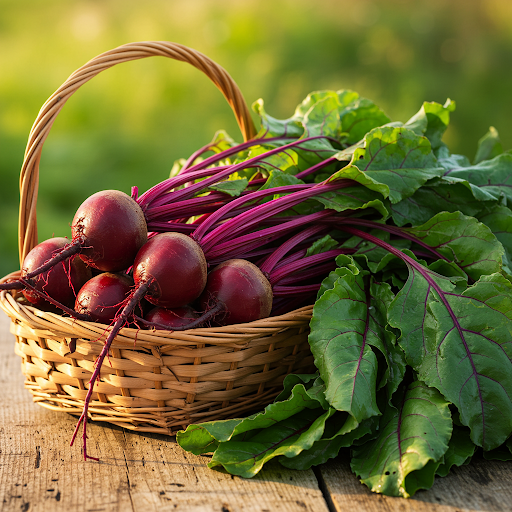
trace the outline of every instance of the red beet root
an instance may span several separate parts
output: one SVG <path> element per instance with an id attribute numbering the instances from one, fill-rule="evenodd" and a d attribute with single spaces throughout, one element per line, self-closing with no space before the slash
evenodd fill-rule
<path id="1" fill-rule="evenodd" d="M 78 209 L 74 217 L 72 225 L 72 231 L 73 241 L 78 240 L 80 244 L 80 256 L 88 265 L 103 271 L 115 272 L 127 269 L 132 263 L 138 251 L 147 240 L 147 227 L 143 211 L 133 199 L 125 193 L 115 190 L 105 190 L 94 194 L 85 200 Z"/>
<path id="2" fill-rule="evenodd" d="M 134 283 L 132 278 L 124 274 L 103 273 L 94 277 L 85 283 L 78 293 L 75 304 L 75 309 L 77 313 L 88 316 L 90 320 L 102 323 L 109 324 L 115 319 L 117 313 L 123 306 L 132 289 Z"/>
<path id="3" fill-rule="evenodd" d="M 133 274 L 136 285 L 146 282 L 151 281 L 146 299 L 153 304 L 168 308 L 181 307 L 191 303 L 200 296 L 206 283 L 207 271 L 207 264 L 202 250 L 197 243 L 188 236 L 180 233 L 160 233 L 150 239 L 140 250 L 135 258 Z"/>
<path id="4" fill-rule="evenodd" d="M 221 263 L 209 273 L 206 287 L 200 298 L 201 307 L 206 310 L 214 306 L 219 302 L 224 305 L 224 313 L 218 315 L 215 319 L 220 325 L 226 325 L 249 322 L 268 317 L 271 311 L 273 294 L 271 285 L 259 268 L 249 261 L 240 259 L 232 259 Z"/>
<path id="5" fill-rule="evenodd" d="M 61 262 L 33 279 L 33 285 L 35 289 L 47 295 L 68 307 L 73 307 L 76 294 L 87 280 L 91 278 L 91 271 L 80 258 L 72 257 Z M 47 261 L 57 252 L 70 243 L 68 239 L 61 237 L 56 237 L 41 242 L 28 253 L 24 261 L 21 276 L 24 277 Z M 44 307 L 49 305 L 43 296 L 30 289 L 25 289 L 21 292 L 31 303 L 38 307 Z"/>

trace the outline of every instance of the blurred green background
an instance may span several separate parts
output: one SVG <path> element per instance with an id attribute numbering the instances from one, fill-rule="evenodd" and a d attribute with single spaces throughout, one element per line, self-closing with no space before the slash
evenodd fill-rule
<path id="1" fill-rule="evenodd" d="M 176 41 L 201 51 L 226 68 L 241 88 L 249 105 L 263 97 L 268 113 L 281 119 L 292 115 L 295 107 L 310 91 L 322 89 L 352 89 L 380 105 L 393 120 L 406 121 L 425 100 L 443 102 L 449 97 L 458 103 L 445 139 L 452 151 L 474 157 L 477 141 L 493 125 L 498 129 L 505 149 L 512 149 L 512 2 L 508 0 L 350 0 L 215 0 L 153 0 L 147 3 L 133 0 L 0 0 L 0 274 L 18 269 L 17 240 L 18 180 L 28 133 L 41 105 L 77 68 L 96 55 L 127 42 L 146 40 Z M 42 154 L 38 207 L 39 239 L 70 235 L 69 226 L 77 206 L 92 192 L 113 187 L 128 192 L 133 184 L 143 191 L 167 176 L 174 160 L 186 156 L 211 140 L 216 130 L 225 129 L 236 139 L 241 140 L 237 125 L 221 94 L 202 74 L 187 65 L 161 58 L 150 58 L 117 66 L 94 78 L 69 100 L 53 127 Z"/>

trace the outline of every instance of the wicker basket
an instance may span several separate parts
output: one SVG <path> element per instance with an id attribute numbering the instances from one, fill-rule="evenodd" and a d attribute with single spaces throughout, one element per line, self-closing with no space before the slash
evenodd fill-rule
<path id="1" fill-rule="evenodd" d="M 89 410 L 89 419 L 109 422 L 135 431 L 171 434 L 191 423 L 239 416 L 268 405 L 281 389 L 284 376 L 292 372 L 301 373 L 314 371 L 313 362 L 307 339 L 312 307 L 306 307 L 284 315 L 249 323 L 216 328 L 193 329 L 181 332 L 151 331 L 123 328 L 112 344 L 110 356 L 101 369 L 101 379 L 96 384 Z M 77 320 L 36 309 L 23 301 L 21 294 L 2 291 L 0 295 L 0 307 L 11 318 L 11 331 L 16 337 L 15 351 L 22 358 L 22 371 L 26 378 L 25 385 L 33 395 L 34 401 L 47 408 L 81 415 L 94 364 L 109 330 L 105 325 Z M 82 85 L 100 72 L 118 63 L 153 56 L 163 56 L 189 63 L 206 74 L 221 91 L 232 108 L 245 141 L 256 135 L 246 104 L 237 86 L 225 70 L 200 53 L 178 44 L 166 42 L 142 42 L 127 44 L 98 56 L 76 71 L 43 105 L 30 133 L 20 178 L 19 251 L 21 264 L 27 254 L 37 243 L 36 205 L 40 158 L 43 144 L 56 117 L 68 98 Z M 4 277 L 2 281 L 19 277 L 19 271 Z"/>

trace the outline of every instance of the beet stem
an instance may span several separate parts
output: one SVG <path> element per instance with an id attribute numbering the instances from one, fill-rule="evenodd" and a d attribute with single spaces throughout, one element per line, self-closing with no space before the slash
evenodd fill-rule
<path id="1" fill-rule="evenodd" d="M 71 316 L 73 318 L 80 320 L 87 321 L 91 321 L 90 316 L 79 313 L 56 300 L 47 294 L 37 289 L 30 281 L 25 278 L 20 278 L 20 282 L 22 283 L 24 288 L 27 288 L 40 297 L 49 302 Z"/>
<path id="2" fill-rule="evenodd" d="M 446 261 L 450 261 L 449 259 L 424 242 L 420 239 L 410 233 L 408 233 L 406 229 L 384 224 L 366 219 L 358 218 L 354 218 L 349 221 L 351 225 L 357 225 L 382 230 L 416 243 L 431 253 L 439 259 L 442 259 Z M 338 223 L 339 219 L 334 221 Z"/>
<path id="3" fill-rule="evenodd" d="M 328 260 L 334 260 L 338 255 L 347 253 L 346 249 L 332 249 L 327 251 L 311 255 L 283 266 L 269 273 L 269 281 L 273 287 L 292 273 L 302 271 L 308 268 L 316 266 L 325 262 Z"/>
<path id="4" fill-rule="evenodd" d="M 211 156 L 195 166 L 208 166 L 218 161 L 229 157 L 235 155 L 240 152 L 251 147 L 274 141 L 284 140 L 292 138 L 284 136 L 282 137 L 275 137 L 252 139 L 246 142 L 242 143 Z M 192 167 L 188 168 L 194 161 L 197 158 L 206 152 L 214 149 L 217 145 L 213 143 L 209 143 L 209 144 L 198 150 L 189 157 L 180 171 L 180 174 L 191 172 Z"/>
<path id="5" fill-rule="evenodd" d="M 319 222 L 324 218 L 333 214 L 330 210 L 324 210 L 311 214 L 297 216 L 293 219 L 278 225 L 265 228 L 246 234 L 241 234 L 238 238 L 230 239 L 224 242 L 219 243 L 210 250 L 204 249 L 205 255 L 207 259 L 230 258 L 238 257 L 236 251 L 242 251 L 246 252 L 259 247 L 264 243 L 268 243 L 281 237 L 287 233 L 304 225 L 315 222 Z M 321 229 L 325 229 L 324 225 Z"/>
<path id="6" fill-rule="evenodd" d="M 270 195 L 285 193 L 291 193 L 312 188 L 314 184 L 298 184 L 296 185 L 288 185 L 266 189 L 259 190 L 238 198 L 223 206 L 215 212 L 204 222 L 197 229 L 194 233 L 194 239 L 200 243 L 202 239 L 214 223 L 225 217 L 234 209 L 249 202 L 255 201 Z"/>
<path id="7" fill-rule="evenodd" d="M 260 267 L 261 271 L 267 274 L 271 272 L 275 267 L 289 251 L 311 236 L 319 234 L 327 228 L 322 225 L 312 225 L 293 236 L 276 249 L 265 261 Z"/>
<path id="8" fill-rule="evenodd" d="M 269 217 L 274 216 L 314 196 L 351 186 L 352 180 L 341 179 L 328 182 L 322 182 L 304 190 L 300 190 L 256 206 L 219 226 L 202 238 L 200 245 L 206 253 L 214 247 L 226 240 L 231 240 L 250 230 L 253 226 L 261 223 L 261 221 Z M 211 216 L 221 215 L 222 208 Z"/>
<path id="9" fill-rule="evenodd" d="M 154 279 L 151 278 L 146 281 L 140 283 L 133 293 L 114 323 L 110 332 L 105 342 L 102 350 L 95 363 L 95 368 L 89 382 L 89 388 L 85 399 L 82 413 L 78 421 L 69 446 L 72 446 L 79 430 L 80 425 L 83 421 L 83 453 L 85 462 L 89 459 L 100 460 L 88 455 L 86 446 L 87 442 L 86 428 L 89 405 L 92 395 L 95 382 L 100 379 L 100 372 L 103 362 L 109 351 L 112 342 L 128 319 L 133 313 L 134 309 L 147 292 Z"/>
<path id="10" fill-rule="evenodd" d="M 311 174 L 334 163 L 339 161 L 334 157 L 331 157 L 312 166 L 307 169 L 296 174 L 295 177 L 299 179 L 302 179 Z"/>
<path id="11" fill-rule="evenodd" d="M 171 201 L 165 200 L 163 204 L 160 197 L 165 194 L 170 190 L 194 180 L 205 175 L 209 175 L 211 177 L 172 193 L 172 202 L 189 197 L 234 173 L 252 166 L 273 155 L 301 145 L 302 144 L 311 140 L 322 139 L 327 139 L 323 136 L 314 136 L 306 138 L 295 140 L 287 144 L 283 145 L 251 158 L 238 164 L 223 166 L 221 170 L 213 168 L 206 169 L 208 159 L 195 166 L 191 167 L 185 173 L 163 181 L 139 197 L 138 202 L 143 209 L 150 209 L 151 205 L 158 206 Z M 219 155 L 215 155 L 216 159 L 210 163 L 220 160 Z M 262 142 L 266 142 L 271 139 L 262 139 Z M 197 176 L 195 172 L 197 168 Z"/>

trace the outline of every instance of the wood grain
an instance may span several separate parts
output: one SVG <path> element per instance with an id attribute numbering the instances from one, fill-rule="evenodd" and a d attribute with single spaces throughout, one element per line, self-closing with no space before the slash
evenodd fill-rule
<path id="1" fill-rule="evenodd" d="M 278 464 L 269 465 L 255 479 L 247 480 L 206 468 L 208 458 L 195 456 L 184 452 L 171 437 L 154 434 L 144 435 L 106 424 L 89 423 L 89 445 L 91 454 L 100 456 L 101 462 L 83 461 L 79 441 L 71 448 L 69 442 L 76 420 L 73 416 L 60 412 L 49 411 L 33 403 L 31 396 L 24 388 L 19 357 L 14 354 L 14 337 L 8 333 L 8 318 L 2 313 L 0 319 L 0 507 L 1 511 L 67 511 L 78 512 L 137 511 L 146 512 L 168 510 L 233 512 L 237 511 L 260 512 L 310 511 L 329 512 L 313 470 L 300 472 L 285 469 Z"/>

